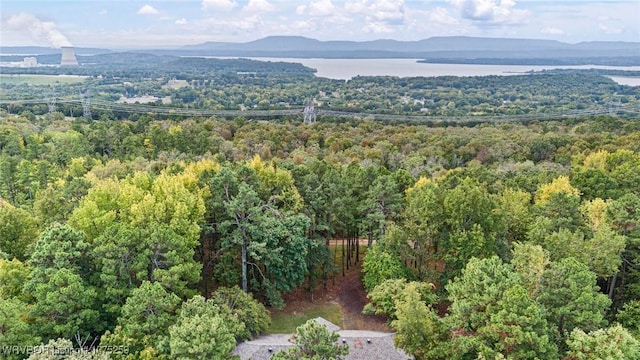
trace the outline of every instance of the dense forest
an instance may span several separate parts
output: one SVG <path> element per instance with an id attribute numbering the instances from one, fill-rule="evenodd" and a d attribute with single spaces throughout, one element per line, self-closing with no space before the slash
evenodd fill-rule
<path id="1" fill-rule="evenodd" d="M 74 359 L 226 358 L 237 343 L 267 331 L 270 310 L 286 307 L 285 295 L 299 289 L 311 293 L 342 277 L 344 269 L 362 262 L 362 279 L 370 301 L 363 311 L 387 315 L 397 346 L 416 359 L 637 359 L 640 354 L 640 129 L 637 115 L 622 117 L 605 115 L 540 121 L 434 125 L 325 118 L 314 124 L 302 124 L 300 119 L 282 118 L 267 122 L 240 117 L 229 119 L 210 117 L 174 118 L 147 113 L 99 114 L 83 118 L 35 109 L 38 104 L 5 105 L 0 120 L 0 346 L 36 346 L 47 343 L 62 350 L 80 346 L 95 350 L 72 354 Z M 618 98 L 629 104 L 640 100 L 638 88 L 620 86 L 598 75 L 552 74 L 512 77 L 408 79 L 360 77 L 341 84 L 325 79 L 327 93 L 352 89 L 355 101 L 365 110 L 366 93 L 375 111 L 396 111 L 377 98 L 419 91 L 450 93 L 436 101 L 455 102 L 450 114 L 466 114 L 479 106 L 508 114 L 511 102 L 558 110 Z M 260 92 L 260 98 L 296 102 L 293 89 L 312 85 L 287 76 L 280 87 L 271 87 L 272 77 L 252 78 L 261 84 L 219 86 L 241 97 Z M 219 102 L 232 96 L 208 84 L 165 91 L 194 91 L 196 101 Z M 50 86 L 6 85 L 2 95 L 34 89 L 45 93 Z M 25 349 L 3 350 L 7 359 L 25 358 Z M 335 239 L 342 242 L 341 258 L 335 261 Z"/>

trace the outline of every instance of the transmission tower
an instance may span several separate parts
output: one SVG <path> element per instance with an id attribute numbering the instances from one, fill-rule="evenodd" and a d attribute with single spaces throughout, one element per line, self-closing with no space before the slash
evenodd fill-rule
<path id="1" fill-rule="evenodd" d="M 303 112 L 304 120 L 303 122 L 306 124 L 311 124 L 316 122 L 317 118 L 317 110 L 316 110 L 314 105 L 315 103 L 315 99 L 309 99 L 307 101 Z"/>
<path id="2" fill-rule="evenodd" d="M 91 119 L 90 101 L 90 97 L 86 94 L 80 93 L 80 97 L 83 109 L 83 117 L 88 118 L 86 119 Z"/>
<path id="3" fill-rule="evenodd" d="M 55 94 L 55 93 L 56 92 L 52 93 L 47 97 L 48 109 L 48 113 L 50 114 L 55 112 L 56 110 L 56 104 L 57 100 Z"/>
<path id="4" fill-rule="evenodd" d="M 617 116 L 621 111 L 622 104 L 620 96 L 616 94 L 614 94 L 615 101 L 613 98 L 608 104 L 609 115 L 613 116 Z"/>

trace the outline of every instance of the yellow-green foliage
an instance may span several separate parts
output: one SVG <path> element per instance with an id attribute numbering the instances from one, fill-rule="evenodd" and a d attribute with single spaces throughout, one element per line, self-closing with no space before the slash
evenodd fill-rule
<path id="1" fill-rule="evenodd" d="M 419 178 L 412 187 L 407 188 L 406 193 L 407 194 L 411 193 L 413 190 L 421 187 L 429 183 L 433 183 L 435 185 L 437 184 L 430 179 L 423 176 Z"/>
<path id="2" fill-rule="evenodd" d="M 589 221 L 590 226 L 594 231 L 599 229 L 603 225 L 605 221 L 608 204 L 607 202 L 599 198 L 589 201 L 585 201 L 581 206 L 581 211 Z"/>
<path id="3" fill-rule="evenodd" d="M 584 159 L 582 164 L 586 167 L 596 169 L 603 171 L 605 171 L 607 167 L 607 159 L 609 155 L 609 152 L 605 150 L 600 150 L 587 155 Z"/>
<path id="4" fill-rule="evenodd" d="M 541 206 L 548 202 L 552 195 L 559 193 L 565 193 L 572 196 L 579 196 L 581 195 L 580 191 L 571 185 L 567 176 L 559 176 L 550 183 L 539 186 L 536 192 L 535 199 L 535 204 Z"/>
<path id="5" fill-rule="evenodd" d="M 303 205 L 303 200 L 295 186 L 293 177 L 290 171 L 277 167 L 273 161 L 267 164 L 261 159 L 259 155 L 255 155 L 253 159 L 248 164 L 249 167 L 254 169 L 260 181 L 260 187 L 258 191 L 261 198 L 268 198 L 267 200 L 272 201 L 281 206 L 284 210 L 299 211 Z"/>

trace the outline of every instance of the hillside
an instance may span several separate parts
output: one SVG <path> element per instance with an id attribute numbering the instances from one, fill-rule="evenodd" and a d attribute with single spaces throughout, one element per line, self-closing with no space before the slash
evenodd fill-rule
<path id="1" fill-rule="evenodd" d="M 311 57 L 328 58 L 413 58 L 438 59 L 511 58 L 516 59 L 529 58 L 552 59 L 561 58 L 606 58 L 640 56 L 640 43 L 630 42 L 588 42 L 569 44 L 551 40 L 466 37 L 462 36 L 452 37 L 436 37 L 415 41 L 380 40 L 359 42 L 353 41 L 324 41 L 296 36 L 271 36 L 246 43 L 230 43 L 210 42 L 186 46 L 168 52 L 177 53 L 225 56 Z"/>
<path id="2" fill-rule="evenodd" d="M 467 37 L 463 36 L 437 37 L 414 41 L 402 41 L 387 39 L 368 41 L 324 41 L 298 36 L 271 36 L 244 43 L 216 42 L 208 42 L 174 48 L 137 50 L 157 55 L 190 56 L 269 57 L 280 58 L 323 58 L 366 59 L 404 58 L 423 59 L 428 62 L 457 63 L 524 64 L 543 64 L 548 65 L 563 64 L 580 65 L 584 64 L 633 66 L 640 65 L 640 42 L 584 42 L 572 44 L 551 40 Z M 23 47 L 0 47 L 0 53 L 3 57 L 3 61 L 18 61 L 6 55 L 59 55 L 59 49 L 43 47 L 25 46 Z M 111 49 L 85 48 L 75 48 L 76 55 L 90 55 L 111 53 Z"/>

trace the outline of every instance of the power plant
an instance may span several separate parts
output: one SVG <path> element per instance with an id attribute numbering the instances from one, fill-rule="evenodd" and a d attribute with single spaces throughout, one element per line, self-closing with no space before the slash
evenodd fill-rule
<path id="1" fill-rule="evenodd" d="M 63 66 L 75 66 L 79 65 L 74 52 L 74 48 L 70 46 L 62 46 L 61 49 L 61 60 L 60 65 Z"/>

